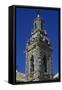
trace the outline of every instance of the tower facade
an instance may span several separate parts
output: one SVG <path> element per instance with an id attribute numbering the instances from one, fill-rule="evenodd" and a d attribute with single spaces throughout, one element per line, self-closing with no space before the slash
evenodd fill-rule
<path id="1" fill-rule="evenodd" d="M 50 80 L 52 77 L 51 67 L 52 57 L 52 50 L 49 39 L 48 40 L 47 32 L 43 30 L 43 21 L 40 16 L 41 15 L 37 15 L 37 16 L 34 21 L 33 25 L 33 29 L 31 33 L 31 37 L 29 39 L 26 44 L 26 79 L 29 81 L 35 81 Z"/>

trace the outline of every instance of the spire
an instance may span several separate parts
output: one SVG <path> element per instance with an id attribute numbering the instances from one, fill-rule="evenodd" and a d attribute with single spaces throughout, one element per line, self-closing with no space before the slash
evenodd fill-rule
<path id="1" fill-rule="evenodd" d="M 35 19 L 36 20 L 42 21 L 41 20 L 40 13 L 39 15 L 38 13 Z"/>
<path id="2" fill-rule="evenodd" d="M 34 20 L 33 27 L 33 31 L 38 30 L 43 30 L 43 21 L 40 16 L 40 14 L 37 14 L 36 18 Z"/>

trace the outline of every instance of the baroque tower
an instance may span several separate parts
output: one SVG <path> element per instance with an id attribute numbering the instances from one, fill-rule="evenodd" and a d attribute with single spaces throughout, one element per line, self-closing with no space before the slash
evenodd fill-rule
<path id="1" fill-rule="evenodd" d="M 41 18 L 39 14 L 38 14 L 34 21 L 33 26 L 33 30 L 32 30 L 30 39 L 27 41 L 26 46 L 26 77 L 27 81 L 38 81 L 47 80 L 51 80 L 52 78 L 52 74 L 51 70 L 53 69 L 51 69 L 52 55 L 52 50 L 49 39 L 48 38 L 47 33 L 44 29 L 43 31 L 43 24 L 44 24 L 42 19 Z"/>

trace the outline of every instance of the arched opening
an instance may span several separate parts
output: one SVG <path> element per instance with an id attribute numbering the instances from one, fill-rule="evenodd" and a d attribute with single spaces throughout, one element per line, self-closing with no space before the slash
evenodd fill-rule
<path id="1" fill-rule="evenodd" d="M 35 24 L 35 30 L 37 27 L 36 22 Z"/>
<path id="2" fill-rule="evenodd" d="M 44 54 L 43 60 L 44 72 L 47 72 L 47 60 L 45 55 Z"/>
<path id="3" fill-rule="evenodd" d="M 33 76 L 34 68 L 34 56 L 32 54 L 30 61 L 30 72 Z"/>

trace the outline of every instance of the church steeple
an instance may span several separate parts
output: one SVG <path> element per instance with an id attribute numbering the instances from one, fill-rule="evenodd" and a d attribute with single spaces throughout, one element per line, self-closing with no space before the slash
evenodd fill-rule
<path id="1" fill-rule="evenodd" d="M 33 25 L 33 31 L 39 30 L 43 30 L 43 21 L 40 16 L 39 14 L 38 14 L 35 19 Z"/>
<path id="2" fill-rule="evenodd" d="M 26 45 L 26 71 L 27 77 L 26 77 L 28 81 L 37 81 L 46 80 L 50 80 L 52 76 L 51 71 L 51 54 L 52 50 L 48 36 L 46 31 L 44 30 L 43 29 L 43 21 L 40 16 L 39 14 L 38 14 L 34 21 L 33 25 L 33 29 L 31 35 L 31 36 L 28 41 Z"/>

